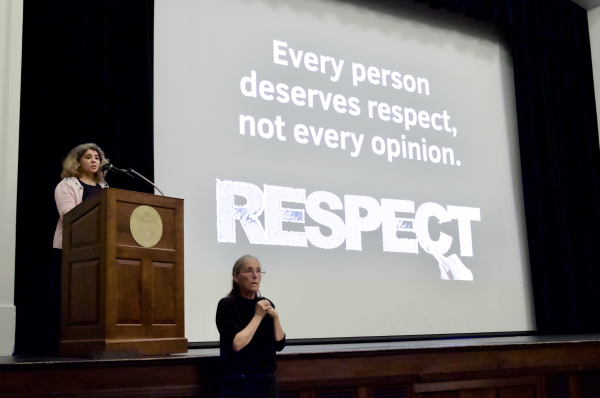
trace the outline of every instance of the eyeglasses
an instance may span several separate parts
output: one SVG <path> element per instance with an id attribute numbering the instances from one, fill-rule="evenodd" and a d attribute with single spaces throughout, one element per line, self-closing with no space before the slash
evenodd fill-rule
<path id="1" fill-rule="evenodd" d="M 259 276 L 264 276 L 265 272 L 265 271 L 258 270 L 256 271 L 250 268 L 243 271 L 241 272 L 247 275 L 253 274 L 255 273 Z"/>

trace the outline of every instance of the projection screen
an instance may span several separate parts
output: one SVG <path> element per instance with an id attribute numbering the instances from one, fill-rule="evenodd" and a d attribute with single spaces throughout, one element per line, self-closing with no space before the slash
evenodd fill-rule
<path id="1" fill-rule="evenodd" d="M 288 339 L 426 335 L 528 331 L 535 330 L 523 209 L 511 57 L 494 25 L 405 1 L 392 8 L 369 2 L 310 0 L 157 0 L 155 4 L 154 113 L 156 183 L 166 195 L 185 199 L 185 291 L 186 337 L 193 342 L 218 341 L 215 318 L 216 304 L 231 289 L 231 269 L 235 260 L 246 253 L 258 257 L 265 272 L 260 292 L 275 303 Z"/>

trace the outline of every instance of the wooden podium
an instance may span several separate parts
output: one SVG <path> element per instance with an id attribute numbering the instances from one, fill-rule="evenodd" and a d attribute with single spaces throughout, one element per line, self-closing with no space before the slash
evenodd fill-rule
<path id="1" fill-rule="evenodd" d="M 183 200 L 110 188 L 106 188 L 93 195 L 64 216 L 62 274 L 62 307 L 60 356 L 73 357 L 116 354 L 120 351 L 138 352 L 144 355 L 156 355 L 187 352 L 187 340 L 184 333 L 184 285 Z"/>

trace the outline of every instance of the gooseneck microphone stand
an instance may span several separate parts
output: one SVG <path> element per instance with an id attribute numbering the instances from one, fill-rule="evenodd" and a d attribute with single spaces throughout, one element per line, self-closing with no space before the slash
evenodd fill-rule
<path id="1" fill-rule="evenodd" d="M 101 169 L 104 173 L 106 178 L 106 172 L 111 171 L 117 174 L 125 175 L 132 179 L 135 177 L 131 174 L 134 174 L 150 184 L 159 191 L 162 196 L 165 196 L 163 192 L 151 181 L 136 171 L 130 168 L 124 169 L 120 169 L 111 164 L 105 164 Z"/>
<path id="2" fill-rule="evenodd" d="M 150 184 L 158 190 L 162 196 L 165 196 L 161 190 L 151 181 L 136 171 L 130 168 L 125 169 L 129 172 L 134 174 L 138 176 Z"/>

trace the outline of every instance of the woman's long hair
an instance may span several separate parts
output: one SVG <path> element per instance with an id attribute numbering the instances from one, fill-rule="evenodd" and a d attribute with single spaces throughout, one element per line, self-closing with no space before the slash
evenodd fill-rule
<path id="1" fill-rule="evenodd" d="M 253 259 L 260 263 L 256 257 L 249 255 L 244 255 L 237 260 L 234 264 L 232 271 L 232 290 L 227 294 L 226 298 L 234 298 L 240 296 L 240 289 L 238 284 L 233 277 L 239 275 L 246 261 Z M 260 298 L 260 292 L 258 291 L 256 296 Z"/>
<path id="2" fill-rule="evenodd" d="M 61 178 L 72 177 L 80 178 L 81 174 L 80 164 L 82 156 L 86 153 L 87 150 L 93 150 L 98 153 L 100 161 L 98 171 L 95 173 L 93 178 L 96 183 L 104 182 L 104 176 L 102 171 L 100 171 L 101 167 L 109 162 L 101 148 L 97 145 L 93 143 L 87 143 L 76 146 L 72 149 L 62 163 L 63 168 L 61 174 Z"/>

